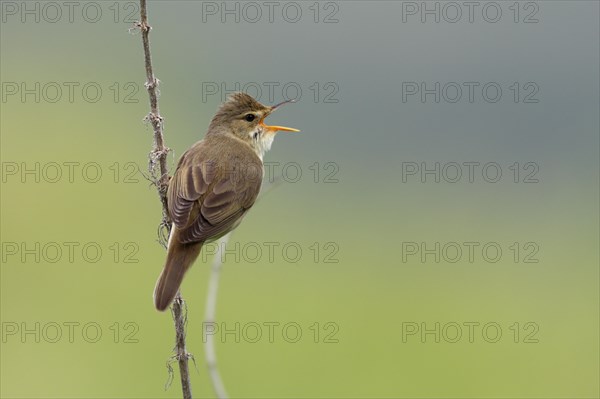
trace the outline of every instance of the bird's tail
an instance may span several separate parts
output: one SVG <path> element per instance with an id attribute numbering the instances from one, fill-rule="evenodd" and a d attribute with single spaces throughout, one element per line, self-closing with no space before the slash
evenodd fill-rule
<path id="1" fill-rule="evenodd" d="M 179 242 L 177 227 L 173 226 L 168 246 L 166 263 L 162 272 L 157 281 L 154 292 L 154 300 L 156 309 L 163 312 L 170 304 L 173 300 L 182 282 L 185 273 L 197 258 L 203 245 L 202 241 L 198 243 L 183 244 Z"/>

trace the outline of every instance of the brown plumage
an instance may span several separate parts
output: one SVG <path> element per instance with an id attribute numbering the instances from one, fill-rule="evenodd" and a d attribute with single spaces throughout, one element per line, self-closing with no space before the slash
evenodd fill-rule
<path id="1" fill-rule="evenodd" d="M 198 142 L 183 154 L 170 181 L 167 195 L 169 215 L 173 223 L 169 241 L 165 265 L 155 287 L 154 298 L 156 308 L 161 311 L 165 310 L 174 298 L 186 272 L 198 256 L 204 243 L 218 239 L 239 225 L 243 217 L 255 202 L 261 187 L 263 172 L 262 156 L 270 147 L 275 134 L 278 130 L 297 131 L 296 129 L 264 125 L 264 119 L 278 107 L 264 106 L 245 93 L 234 93 L 219 109 L 212 120 L 204 140 Z"/>

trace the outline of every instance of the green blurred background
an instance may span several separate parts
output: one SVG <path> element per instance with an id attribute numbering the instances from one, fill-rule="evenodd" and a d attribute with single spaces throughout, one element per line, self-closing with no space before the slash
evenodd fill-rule
<path id="1" fill-rule="evenodd" d="M 259 85 L 264 103 L 279 102 L 302 90 L 298 103 L 281 109 L 270 122 L 301 128 L 302 134 L 279 134 L 267 158 L 276 177 L 290 164 L 282 184 L 259 201 L 232 237 L 221 278 L 217 316 L 220 326 L 241 331 L 216 338 L 218 359 L 224 383 L 231 397 L 482 397 L 591 398 L 599 396 L 598 152 L 599 114 L 599 5 L 594 1 L 496 2 L 503 15 L 493 24 L 481 16 L 486 2 L 478 3 L 470 23 L 465 5 L 461 19 L 451 24 L 455 11 L 435 2 L 353 1 L 276 3 L 271 19 L 263 2 L 150 1 L 149 10 L 154 67 L 161 84 L 161 104 L 171 168 L 187 147 L 201 138 L 226 89 L 245 86 L 252 95 Z M 1 322 L 1 396 L 10 398 L 156 398 L 181 396 L 178 377 L 165 392 L 166 363 L 175 341 L 171 315 L 154 311 L 151 294 L 165 256 L 155 234 L 161 211 L 155 191 L 132 164 L 144 171 L 153 136 L 142 120 L 148 109 L 140 34 L 127 33 L 138 11 L 136 2 L 74 2 L 72 17 L 63 2 L 3 2 L 0 33 L 2 98 L 1 106 L 2 210 Z M 203 361 L 202 324 L 211 256 L 199 260 L 184 282 L 183 293 L 189 307 L 188 348 L 195 356 L 199 370 L 192 369 L 192 388 L 197 398 L 213 395 Z M 465 96 L 453 104 L 451 88 L 436 104 L 432 95 L 403 97 L 403 83 L 480 82 L 472 103 Z M 497 162 L 503 175 L 497 183 L 485 182 L 478 166 L 472 184 L 464 174 L 455 184 L 450 162 Z M 403 175 L 403 168 L 421 164 L 449 166 L 437 184 L 431 175 Z M 492 81 L 502 88 L 502 99 L 494 103 L 482 99 L 481 86 Z M 497 263 L 484 259 L 481 250 L 485 243 L 496 243 L 503 251 Z M 297 323 L 303 335 L 294 343 L 281 333 L 286 323 Z M 407 253 L 413 243 L 432 249 L 440 242 L 439 256 Z M 422 13 L 424 7 L 440 10 L 440 23 Z M 263 336 L 254 344 L 253 323 L 261 325 Z M 268 338 L 268 322 L 279 323 L 271 343 Z M 471 263 L 464 242 L 477 242 Z M 463 257 L 453 263 L 455 246 L 446 243 L 459 243 Z M 285 245 L 303 250 L 296 263 L 293 248 L 283 253 Z M 439 322 L 438 334 L 421 335 L 423 327 L 434 331 Z M 535 169 L 536 184 L 523 179 Z M 277 245 L 271 262 L 266 245 Z M 479 323 L 470 339 L 469 322 Z M 256 245 L 264 252 L 254 263 Z M 514 162 L 521 172 L 514 183 Z M 521 90 L 514 102 L 515 81 Z M 463 335 L 454 340 L 457 324 Z M 303 175 L 294 183 L 297 168 Z M 495 340 L 497 325 L 503 334 Z"/>

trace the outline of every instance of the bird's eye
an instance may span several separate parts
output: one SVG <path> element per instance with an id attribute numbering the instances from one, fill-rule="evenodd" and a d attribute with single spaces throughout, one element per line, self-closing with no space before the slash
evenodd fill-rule
<path id="1" fill-rule="evenodd" d="M 249 122 L 251 122 L 257 117 L 253 114 L 248 114 L 245 116 L 245 120 Z"/>

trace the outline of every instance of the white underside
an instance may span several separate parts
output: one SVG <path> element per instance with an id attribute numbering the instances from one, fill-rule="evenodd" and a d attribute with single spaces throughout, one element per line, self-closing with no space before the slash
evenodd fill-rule
<path id="1" fill-rule="evenodd" d="M 271 149 L 275 134 L 260 134 L 257 140 L 256 141 L 256 145 L 255 149 L 257 153 L 261 160 L 263 160 L 264 154 Z"/>

